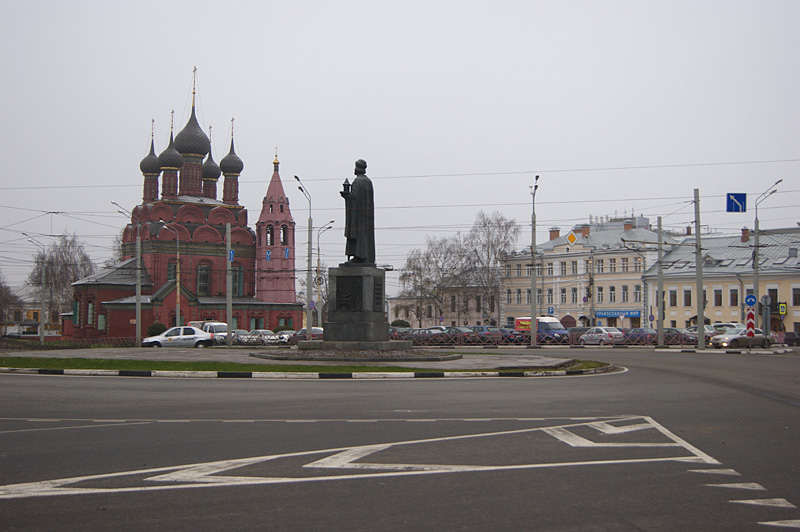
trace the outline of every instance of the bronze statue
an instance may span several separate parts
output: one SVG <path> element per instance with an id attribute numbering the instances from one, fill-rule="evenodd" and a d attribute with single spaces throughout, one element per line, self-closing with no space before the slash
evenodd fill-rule
<path id="1" fill-rule="evenodd" d="M 345 201 L 346 212 L 345 217 L 346 254 L 349 263 L 356 263 L 375 264 L 374 211 L 373 186 L 366 174 L 367 163 L 360 158 L 355 164 L 355 178 L 352 184 L 346 179 L 341 194 Z"/>

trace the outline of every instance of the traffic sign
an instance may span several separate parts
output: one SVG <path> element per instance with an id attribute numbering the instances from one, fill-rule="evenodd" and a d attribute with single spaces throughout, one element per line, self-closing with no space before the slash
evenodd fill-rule
<path id="1" fill-rule="evenodd" d="M 548 307 L 548 314 L 551 315 L 554 313 L 554 307 Z"/>
<path id="2" fill-rule="evenodd" d="M 785 303 L 779 303 L 778 306 L 778 313 L 781 315 L 785 315 L 787 312 L 787 304 Z"/>
<path id="3" fill-rule="evenodd" d="M 756 297 L 752 294 L 750 294 L 746 296 L 745 300 L 745 304 L 749 307 L 755 307 L 757 301 Z"/>
<path id="4" fill-rule="evenodd" d="M 309 300 L 309 308 L 312 310 L 316 309 L 315 308 L 315 303 L 312 299 L 310 302 Z"/>
<path id="5" fill-rule="evenodd" d="M 233 249 L 232 248 L 229 252 L 229 256 L 228 260 L 231 262 L 234 260 L 235 250 Z"/>
<path id="6" fill-rule="evenodd" d="M 746 317 L 745 321 L 746 329 L 746 337 L 753 337 L 755 334 L 755 309 L 752 307 L 748 307 L 746 311 Z"/>
<path id="7" fill-rule="evenodd" d="M 746 212 L 746 193 L 728 193 L 726 197 L 727 198 L 726 205 L 726 212 Z"/>

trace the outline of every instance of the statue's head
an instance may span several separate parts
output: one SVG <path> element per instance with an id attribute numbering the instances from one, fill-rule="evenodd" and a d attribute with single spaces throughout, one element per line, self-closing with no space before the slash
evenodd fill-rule
<path id="1" fill-rule="evenodd" d="M 366 173 L 367 163 L 362 159 L 360 159 L 356 161 L 355 166 L 355 172 L 353 172 L 357 175 Z"/>

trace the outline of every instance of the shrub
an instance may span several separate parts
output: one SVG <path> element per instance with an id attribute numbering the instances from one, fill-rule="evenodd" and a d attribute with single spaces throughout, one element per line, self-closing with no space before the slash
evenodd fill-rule
<path id="1" fill-rule="evenodd" d="M 409 328 L 411 327 L 410 323 L 404 320 L 398 319 L 393 321 L 390 325 L 393 327 L 400 327 Z"/>
<path id="2" fill-rule="evenodd" d="M 164 324 L 159 322 L 155 322 L 148 326 L 147 331 L 147 336 L 149 337 L 158 335 L 162 333 L 167 330 L 167 326 Z"/>

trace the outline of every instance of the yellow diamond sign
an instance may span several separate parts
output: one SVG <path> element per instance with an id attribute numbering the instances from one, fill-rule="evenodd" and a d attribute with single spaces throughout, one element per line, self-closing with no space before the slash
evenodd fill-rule
<path id="1" fill-rule="evenodd" d="M 567 234 L 566 239 L 570 245 L 574 245 L 578 238 L 574 233 L 573 231 L 570 231 L 568 235 Z"/>

